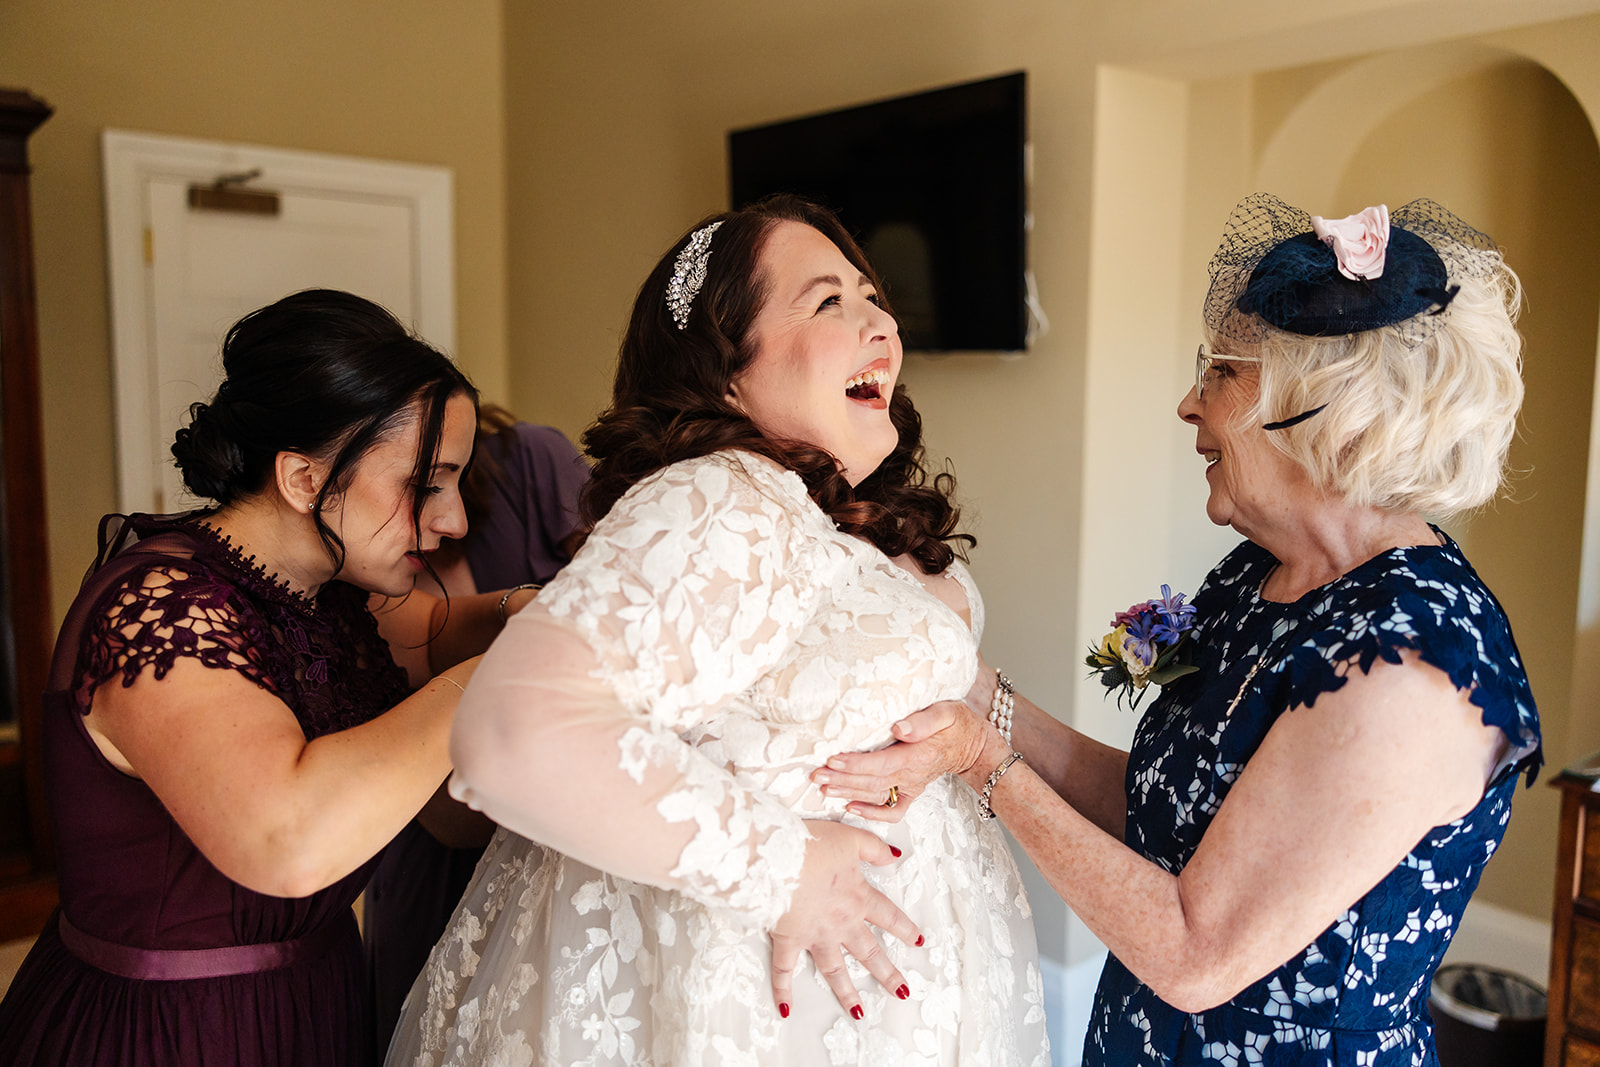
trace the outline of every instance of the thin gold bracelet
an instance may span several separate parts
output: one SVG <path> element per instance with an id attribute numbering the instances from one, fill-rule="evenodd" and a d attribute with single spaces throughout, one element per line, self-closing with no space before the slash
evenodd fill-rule
<path id="1" fill-rule="evenodd" d="M 463 694 L 465 693 L 464 687 L 458 682 L 446 675 L 440 674 L 442 675 L 435 676 L 440 680 L 446 682 L 454 686 Z"/>

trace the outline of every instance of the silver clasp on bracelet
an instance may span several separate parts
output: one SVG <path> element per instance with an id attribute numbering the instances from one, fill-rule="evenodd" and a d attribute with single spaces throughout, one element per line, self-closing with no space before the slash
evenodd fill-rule
<path id="1" fill-rule="evenodd" d="M 995 770 L 991 772 L 981 792 L 980 803 L 980 815 L 983 820 L 992 820 L 997 817 L 991 806 L 991 799 L 993 791 L 1000 778 L 1016 763 L 1024 760 L 1020 752 L 1012 751 L 1009 756 L 998 765 Z"/>

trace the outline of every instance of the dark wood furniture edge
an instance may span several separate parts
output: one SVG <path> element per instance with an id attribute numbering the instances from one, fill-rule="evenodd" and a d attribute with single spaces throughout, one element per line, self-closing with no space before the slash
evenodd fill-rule
<path id="1" fill-rule="evenodd" d="M 28 879 L 0 886 L 0 940 L 37 934 L 55 904 L 56 884 L 40 747 L 41 703 L 53 640 L 43 468 L 36 300 L 34 279 L 27 137 L 53 114 L 49 105 L 24 91 L 0 89 L 0 272 L 0 418 L 2 439 L 7 580 L 16 662 L 16 692 L 23 753 L 29 832 L 36 869 Z"/>
<path id="2" fill-rule="evenodd" d="M 1565 1044 L 1569 1029 L 1567 1017 L 1574 911 L 1578 896 L 1583 836 L 1588 827 L 1589 799 L 1600 805 L 1600 794 L 1593 793 L 1590 780 L 1563 773 L 1550 780 L 1550 785 L 1562 791 L 1561 819 L 1553 901 L 1550 968 L 1548 979 L 1548 1006 L 1544 1061 L 1545 1067 L 1563 1067 Z"/>
<path id="3" fill-rule="evenodd" d="M 18 173 L 27 173 L 26 138 L 52 114 L 52 109 L 43 101 L 24 91 L 0 88 L 0 141 L 4 142 L 0 149 L 0 170 L 8 170 Z"/>

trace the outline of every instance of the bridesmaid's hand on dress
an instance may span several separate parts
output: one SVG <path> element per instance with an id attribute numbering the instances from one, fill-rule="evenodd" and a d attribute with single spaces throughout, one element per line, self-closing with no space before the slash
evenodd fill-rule
<path id="1" fill-rule="evenodd" d="M 848 798 L 847 811 L 862 818 L 883 822 L 897 822 L 928 783 L 946 774 L 959 774 L 971 767 L 984 749 L 983 721 L 964 702 L 944 700 L 912 714 L 891 727 L 897 742 L 876 752 L 838 754 L 810 776 L 826 796 Z M 894 805 L 887 804 L 891 786 L 898 787 Z"/>
<path id="2" fill-rule="evenodd" d="M 793 974 L 802 952 L 808 951 L 842 1007 L 856 1020 L 863 1016 L 860 998 L 846 968 L 845 953 L 855 957 L 891 994 L 905 1000 L 910 994 L 903 976 L 889 959 L 871 925 L 917 947 L 924 941 L 916 925 L 886 896 L 868 883 L 860 871 L 863 862 L 884 866 L 899 858 L 900 851 L 866 830 L 817 819 L 806 824 L 810 834 L 803 869 L 788 912 L 772 931 L 772 990 L 780 1015 L 787 1018 L 793 1001 Z"/>

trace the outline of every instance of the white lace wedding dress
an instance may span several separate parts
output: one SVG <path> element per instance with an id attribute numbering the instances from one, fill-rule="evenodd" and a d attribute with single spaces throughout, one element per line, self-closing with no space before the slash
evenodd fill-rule
<path id="1" fill-rule="evenodd" d="M 959 699 L 972 684 L 983 614 L 976 588 L 959 562 L 947 573 L 964 590 L 972 624 L 867 542 L 839 533 L 793 473 L 744 452 L 728 452 L 673 465 L 632 488 L 593 533 L 582 552 L 494 644 L 467 690 L 458 722 L 454 792 L 503 824 L 409 998 L 387 1058 L 388 1065 L 700 1065 L 704 1064 L 1041 1065 L 1048 1063 L 1041 979 L 1029 906 L 1002 831 L 979 817 L 975 796 L 953 777 L 933 783 L 895 826 L 860 822 L 818 792 L 807 776 L 832 754 L 886 746 L 895 720 L 938 699 Z M 791 1016 L 782 1020 L 771 999 L 769 930 L 787 908 L 803 862 L 806 819 L 864 824 L 904 851 L 896 863 L 866 873 L 925 933 L 920 949 L 883 937 L 911 992 L 899 1001 L 851 961 L 866 1017 L 857 1022 L 842 1010 L 807 958 L 796 975 Z"/>

